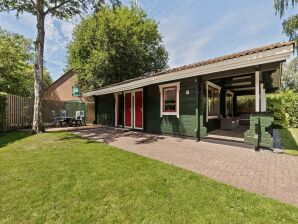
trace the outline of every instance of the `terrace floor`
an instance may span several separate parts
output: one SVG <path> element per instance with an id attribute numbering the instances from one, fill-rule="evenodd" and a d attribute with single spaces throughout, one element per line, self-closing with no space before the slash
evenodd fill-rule
<path id="1" fill-rule="evenodd" d="M 238 142 L 244 142 L 244 134 L 249 128 L 249 126 L 245 125 L 240 125 L 239 127 L 233 130 L 225 130 L 217 129 L 210 132 L 208 132 L 208 134 L 207 138 L 212 139 L 222 140 Z"/>

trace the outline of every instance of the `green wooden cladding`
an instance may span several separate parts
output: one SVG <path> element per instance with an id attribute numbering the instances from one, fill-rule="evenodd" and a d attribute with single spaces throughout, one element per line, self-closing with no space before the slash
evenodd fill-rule
<path id="1" fill-rule="evenodd" d="M 175 135 L 192 137 L 196 137 L 196 132 L 198 128 L 198 117 L 197 112 L 198 106 L 196 97 L 198 97 L 197 83 L 195 78 L 189 78 L 191 79 L 180 80 L 180 90 L 179 94 L 180 98 L 180 117 L 172 116 L 167 115 L 162 117 L 160 115 L 160 98 L 159 85 L 153 85 L 145 87 L 146 89 L 144 96 L 144 102 L 147 106 L 145 108 L 146 118 L 145 123 L 146 131 L 152 133 L 162 133 Z M 185 94 L 188 89 L 189 94 Z"/>
<path id="2" fill-rule="evenodd" d="M 271 135 L 267 132 L 266 133 L 266 128 L 268 128 L 272 123 L 274 119 L 273 116 L 264 114 L 252 114 L 250 118 L 250 128 L 247 132 L 246 130 L 244 138 L 245 139 L 245 143 L 257 147 L 272 148 L 273 146 L 273 139 Z"/>
<path id="3" fill-rule="evenodd" d="M 114 108 L 114 96 L 113 94 L 109 94 L 107 95 L 97 96 L 96 99 L 95 104 L 96 122 L 98 124 L 113 126 L 114 126 L 115 122 L 114 121 L 114 113 L 115 115 Z"/>
<path id="4" fill-rule="evenodd" d="M 198 128 L 199 123 L 198 106 L 199 97 L 198 92 L 198 84 L 196 78 L 190 78 L 188 79 L 180 80 L 180 90 L 179 94 L 180 100 L 180 117 L 167 115 L 162 117 L 160 115 L 160 99 L 159 84 L 144 87 L 144 131 L 151 133 L 162 133 L 180 136 L 197 137 L 197 132 L 198 130 L 204 134 L 200 137 L 206 137 L 206 130 L 203 126 Z M 114 103 L 115 103 L 113 94 L 109 94 L 96 97 L 96 123 L 105 125 L 114 126 L 115 108 Z"/>

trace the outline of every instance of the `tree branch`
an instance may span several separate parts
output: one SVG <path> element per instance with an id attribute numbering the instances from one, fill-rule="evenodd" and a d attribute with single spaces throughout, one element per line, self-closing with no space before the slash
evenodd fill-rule
<path id="1" fill-rule="evenodd" d="M 33 5 L 34 8 L 36 8 L 36 4 L 35 4 L 34 0 L 30 0 L 32 5 Z"/>
<path id="2" fill-rule="evenodd" d="M 68 0 L 66 1 L 65 1 L 59 4 L 54 6 L 55 7 L 49 8 L 47 11 L 46 9 L 45 15 L 48 14 L 57 9 L 70 2 L 72 0 Z"/>

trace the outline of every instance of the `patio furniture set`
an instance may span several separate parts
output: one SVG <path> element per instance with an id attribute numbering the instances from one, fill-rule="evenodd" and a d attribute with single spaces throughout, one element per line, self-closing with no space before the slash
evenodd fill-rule
<path id="1" fill-rule="evenodd" d="M 66 111 L 67 110 L 60 110 L 60 115 L 58 116 L 54 116 L 55 112 L 53 110 L 53 125 L 54 127 L 61 126 L 59 127 L 68 126 L 66 127 L 73 126 L 81 126 L 86 125 L 85 112 L 86 111 L 76 111 L 76 113 L 75 117 L 67 116 Z"/>

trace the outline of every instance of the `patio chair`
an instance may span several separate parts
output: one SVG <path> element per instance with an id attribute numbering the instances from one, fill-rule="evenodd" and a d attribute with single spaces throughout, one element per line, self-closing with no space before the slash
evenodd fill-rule
<path id="1" fill-rule="evenodd" d="M 65 118 L 67 117 L 66 110 L 60 110 L 59 116 L 60 115 L 58 118 L 58 122 L 59 122 L 61 128 L 63 125 L 64 122 L 66 126 L 67 124 L 67 122 Z"/>
<path id="2" fill-rule="evenodd" d="M 85 115 L 85 111 L 76 111 L 76 120 L 80 123 L 81 127 L 83 124 L 86 125 Z"/>
<path id="3" fill-rule="evenodd" d="M 53 110 L 52 113 L 52 117 L 53 127 L 57 127 L 59 123 L 60 126 L 60 117 L 59 117 L 56 115 L 56 111 Z"/>
<path id="4" fill-rule="evenodd" d="M 60 117 L 65 118 L 66 116 L 66 110 L 60 110 Z"/>

